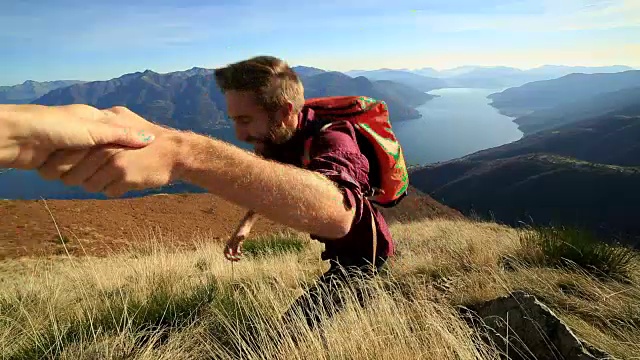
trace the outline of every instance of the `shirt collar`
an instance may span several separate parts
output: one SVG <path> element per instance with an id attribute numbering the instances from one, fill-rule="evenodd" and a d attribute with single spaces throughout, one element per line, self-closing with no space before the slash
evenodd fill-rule
<path id="1" fill-rule="evenodd" d="M 303 108 L 303 109 L 298 115 L 298 119 L 297 130 L 303 129 L 307 124 L 308 122 L 313 120 L 314 118 L 314 112 L 312 109 L 308 108 Z"/>

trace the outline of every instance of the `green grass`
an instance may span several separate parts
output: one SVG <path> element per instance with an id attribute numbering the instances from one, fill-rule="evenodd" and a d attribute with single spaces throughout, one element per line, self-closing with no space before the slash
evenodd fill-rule
<path id="1" fill-rule="evenodd" d="M 636 269 L 640 257 L 640 253 L 634 249 L 617 244 L 611 245 L 605 243 L 599 239 L 590 231 L 578 228 L 566 227 L 532 227 L 531 230 L 520 232 L 520 239 L 522 246 L 521 258 L 525 263 L 538 266 L 567 268 L 578 267 L 587 271 L 592 275 L 599 278 L 607 277 L 623 281 L 629 280 Z"/>
<path id="2" fill-rule="evenodd" d="M 156 341 L 161 341 L 173 330 L 189 326 L 202 307 L 209 304 L 221 293 L 219 284 L 210 280 L 186 292 L 175 295 L 170 289 L 173 280 L 167 277 L 159 276 L 151 282 L 155 283 L 149 296 L 143 299 L 130 298 L 128 289 L 124 288 L 100 292 L 101 298 L 97 307 L 99 310 L 87 308 L 81 316 L 68 322 L 64 317 L 51 319 L 52 323 L 62 326 L 52 326 L 36 332 L 17 349 L 10 354 L 4 354 L 9 359 L 39 359 L 59 356 L 61 350 L 73 344 L 94 341 L 97 333 L 101 336 L 119 334 L 124 330 L 137 335 L 136 346 L 145 346 L 154 335 Z"/>
<path id="3" fill-rule="evenodd" d="M 274 235 L 264 236 L 246 240 L 243 244 L 242 249 L 243 254 L 256 258 L 288 253 L 299 253 L 304 250 L 307 242 L 296 235 L 286 233 Z"/>

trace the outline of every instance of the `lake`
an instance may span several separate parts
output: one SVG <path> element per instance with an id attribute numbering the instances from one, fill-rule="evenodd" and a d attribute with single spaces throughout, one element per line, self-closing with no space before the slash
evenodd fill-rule
<path id="1" fill-rule="evenodd" d="M 419 119 L 396 122 L 392 122 L 393 129 L 403 147 L 407 164 L 425 164 L 454 159 L 480 150 L 505 144 L 520 139 L 522 134 L 510 117 L 499 114 L 497 110 L 489 105 L 488 94 L 503 90 L 471 89 L 458 88 L 434 90 L 428 93 L 440 96 L 417 108 L 423 116 Z M 88 193 L 77 187 L 68 187 L 59 181 L 47 181 L 40 178 L 36 172 L 12 170 L 8 172 L 0 173 L 0 199 L 86 199 L 90 198 L 105 199 L 105 195 Z M 131 193 L 131 197 L 157 192 L 198 192 L 202 189 L 184 184 L 180 184 L 170 189 Z M 226 129 L 215 136 L 235 143 L 233 129 Z"/>
<path id="2" fill-rule="evenodd" d="M 393 129 L 405 153 L 405 160 L 407 164 L 426 164 L 450 160 L 470 154 L 477 151 L 506 144 L 520 139 L 523 134 L 512 120 L 513 118 L 502 115 L 496 109 L 489 105 L 490 100 L 486 96 L 492 93 L 501 91 L 504 89 L 483 89 L 450 88 L 431 91 L 429 94 L 440 96 L 417 108 L 423 116 L 419 119 L 391 123 Z"/>

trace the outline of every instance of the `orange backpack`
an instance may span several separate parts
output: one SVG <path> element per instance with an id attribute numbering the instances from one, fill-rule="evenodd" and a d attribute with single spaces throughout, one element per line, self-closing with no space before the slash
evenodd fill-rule
<path id="1" fill-rule="evenodd" d="M 376 159 L 368 158 L 369 162 L 375 161 L 379 170 L 379 183 L 371 186 L 374 191 L 368 198 L 371 202 L 386 208 L 396 206 L 407 194 L 408 182 L 408 173 L 403 154 L 402 148 L 392 130 L 387 106 L 385 102 L 362 96 L 336 96 L 308 99 L 305 103 L 305 107 L 313 110 L 322 127 L 319 131 L 324 130 L 333 123 L 339 121 L 348 121 L 352 123 L 359 133 L 363 135 L 373 147 Z M 305 140 L 303 160 L 304 167 L 310 163 L 309 152 L 313 136 Z"/>

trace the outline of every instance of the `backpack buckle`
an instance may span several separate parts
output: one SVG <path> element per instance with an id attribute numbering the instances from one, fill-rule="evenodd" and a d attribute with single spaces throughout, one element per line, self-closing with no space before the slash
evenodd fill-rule
<path id="1" fill-rule="evenodd" d="M 376 187 L 371 187 L 369 191 L 368 191 L 363 195 L 368 198 L 372 198 L 380 194 L 381 194 L 385 193 L 380 189 Z"/>

